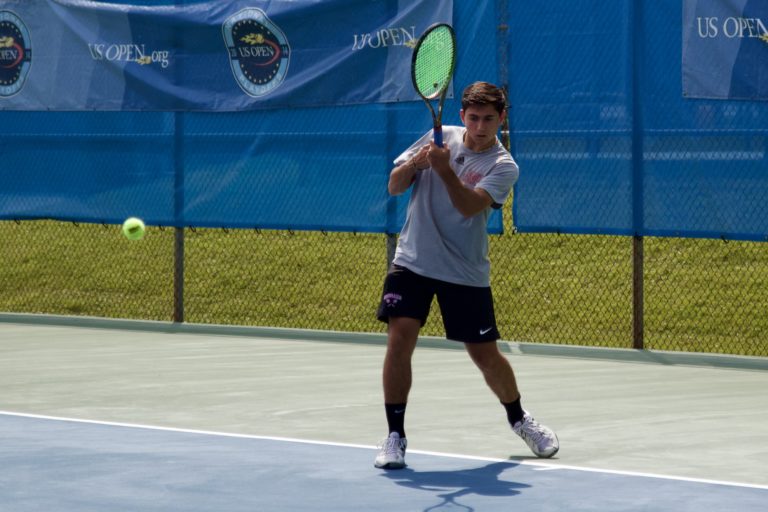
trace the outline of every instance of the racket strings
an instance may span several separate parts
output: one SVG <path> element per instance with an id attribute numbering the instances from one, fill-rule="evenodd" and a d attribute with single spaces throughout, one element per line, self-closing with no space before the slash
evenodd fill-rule
<path id="1" fill-rule="evenodd" d="M 422 41 L 415 56 L 414 71 L 414 78 L 417 89 L 422 96 L 432 99 L 442 94 L 448 87 L 452 75 L 455 57 L 454 39 L 450 29 L 441 27 L 429 33 Z"/>

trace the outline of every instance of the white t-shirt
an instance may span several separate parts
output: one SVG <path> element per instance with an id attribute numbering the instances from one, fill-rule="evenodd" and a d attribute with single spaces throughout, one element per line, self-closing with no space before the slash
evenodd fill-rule
<path id="1" fill-rule="evenodd" d="M 469 218 L 465 218 L 453 205 L 443 180 L 429 168 L 416 173 L 407 212 L 407 216 L 398 241 L 394 262 L 420 275 L 456 284 L 483 287 L 490 286 L 490 261 L 488 257 L 487 221 L 491 210 L 487 209 Z M 504 204 L 519 174 L 518 166 L 510 154 L 497 139 L 495 145 L 480 153 L 468 149 L 463 142 L 466 129 L 460 126 L 443 126 L 443 142 L 450 150 L 450 165 L 463 184 L 469 188 L 480 188 L 489 193 L 497 209 Z M 431 130 L 395 159 L 395 165 L 401 165 L 413 156 L 433 138 Z"/>

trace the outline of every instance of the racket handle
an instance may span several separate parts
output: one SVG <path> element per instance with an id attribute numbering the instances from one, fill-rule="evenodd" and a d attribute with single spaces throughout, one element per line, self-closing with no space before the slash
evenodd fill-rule
<path id="1" fill-rule="evenodd" d="M 435 145 L 441 148 L 443 147 L 443 144 L 442 129 L 441 125 L 434 125 L 433 129 L 433 133 L 434 141 Z"/>

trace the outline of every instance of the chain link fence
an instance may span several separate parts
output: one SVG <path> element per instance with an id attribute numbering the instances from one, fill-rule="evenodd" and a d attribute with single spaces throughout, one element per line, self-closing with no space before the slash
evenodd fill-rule
<path id="1" fill-rule="evenodd" d="M 183 320 L 192 323 L 262 326 L 358 332 L 384 332 L 384 326 L 374 318 L 387 263 L 388 235 L 372 234 L 205 229 L 184 229 Z M 0 311 L 173 321 L 175 308 L 174 285 L 176 230 L 151 226 L 145 239 L 133 243 L 121 237 L 118 226 L 45 221 L 0 222 L 0 235 L 5 240 L 0 249 Z M 492 279 L 500 331 L 505 340 L 591 346 L 630 348 L 634 346 L 632 238 L 606 235 L 507 234 L 491 237 Z M 643 347 L 649 349 L 768 356 L 768 306 L 768 245 L 763 243 L 681 238 L 645 238 L 644 242 Z M 443 336 L 439 309 L 435 306 L 422 334 Z"/>

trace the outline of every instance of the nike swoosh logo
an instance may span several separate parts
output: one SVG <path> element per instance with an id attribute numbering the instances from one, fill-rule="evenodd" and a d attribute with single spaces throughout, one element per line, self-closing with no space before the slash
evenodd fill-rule
<path id="1" fill-rule="evenodd" d="M 493 329 L 492 327 L 487 329 L 482 329 L 478 332 L 480 332 L 480 335 L 484 335 L 492 330 Z"/>

